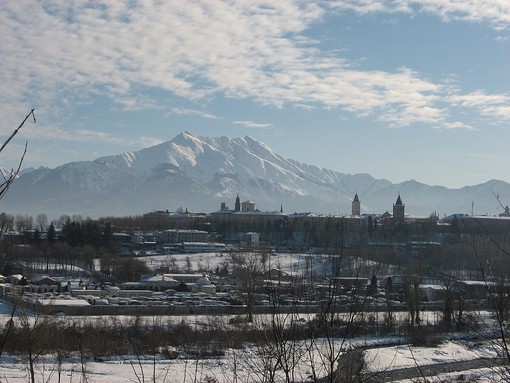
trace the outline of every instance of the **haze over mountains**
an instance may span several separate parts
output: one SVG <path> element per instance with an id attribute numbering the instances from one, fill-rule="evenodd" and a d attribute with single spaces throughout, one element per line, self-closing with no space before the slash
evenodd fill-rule
<path id="1" fill-rule="evenodd" d="M 502 204 L 510 204 L 510 184 L 495 179 L 483 184 L 455 189 L 426 185 L 412 180 L 396 184 L 384 179 L 376 179 L 368 174 L 347 174 L 302 163 L 279 155 L 266 145 L 250 137 L 230 139 L 226 137 L 211 138 L 199 137 L 185 131 L 167 142 L 138 151 L 102 157 L 93 161 L 71 162 L 55 168 L 25 169 L 0 202 L 0 211 L 16 214 L 47 214 L 51 217 L 57 217 L 61 214 L 79 214 L 93 218 L 109 215 L 122 216 L 145 213 L 156 210 L 172 210 L 182 207 L 194 212 L 210 212 L 218 210 L 221 202 L 225 202 L 232 208 L 237 194 L 243 200 L 253 200 L 261 211 L 279 210 L 282 204 L 285 213 L 308 212 L 339 214 L 350 214 L 353 195 L 357 192 L 362 204 L 362 213 L 383 213 L 391 210 L 399 192 L 406 207 L 406 214 L 419 215 L 463 213 L 470 213 L 473 205 L 475 214 L 497 214 L 503 211 L 495 195 L 498 195 Z M 349 164 L 333 164 L 337 168 L 348 168 Z"/>

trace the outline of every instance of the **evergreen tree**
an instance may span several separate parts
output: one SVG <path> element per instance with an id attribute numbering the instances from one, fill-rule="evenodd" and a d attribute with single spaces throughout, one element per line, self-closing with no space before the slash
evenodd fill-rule
<path id="1" fill-rule="evenodd" d="M 79 222 L 68 219 L 64 224 L 62 228 L 62 234 L 64 239 L 71 247 L 82 246 L 83 244 L 84 235 L 83 231 L 82 226 Z"/>
<path id="2" fill-rule="evenodd" d="M 84 244 L 88 244 L 93 246 L 97 249 L 102 245 L 103 241 L 103 234 L 100 229 L 97 223 L 94 223 L 90 221 L 87 221 L 84 226 Z"/>
<path id="3" fill-rule="evenodd" d="M 51 223 L 47 231 L 47 240 L 50 245 L 54 243 L 56 239 L 56 231 L 54 226 L 53 223 Z"/>
<path id="4" fill-rule="evenodd" d="M 112 226 L 110 222 L 107 222 L 103 230 L 102 237 L 102 243 L 104 247 L 108 247 L 110 245 L 112 238 L 112 234 L 113 234 L 112 230 Z"/>

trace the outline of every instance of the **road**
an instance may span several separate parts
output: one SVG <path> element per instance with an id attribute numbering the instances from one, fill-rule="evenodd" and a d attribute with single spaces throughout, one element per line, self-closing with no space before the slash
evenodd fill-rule
<path id="1" fill-rule="evenodd" d="M 422 378 L 432 377 L 447 373 L 465 372 L 466 378 L 470 375 L 469 371 L 484 368 L 492 368 L 501 367 L 501 360 L 492 358 L 478 358 L 480 359 L 442 363 L 438 363 L 430 365 L 397 369 L 369 374 L 363 374 L 361 381 L 365 381 L 381 383 L 392 382 L 407 379 L 412 380 Z M 505 375 L 509 375 L 508 365 L 505 369 Z"/>

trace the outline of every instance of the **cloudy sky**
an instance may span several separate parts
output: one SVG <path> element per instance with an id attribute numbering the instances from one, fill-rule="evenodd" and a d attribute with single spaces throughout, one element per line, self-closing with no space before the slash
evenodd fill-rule
<path id="1" fill-rule="evenodd" d="M 396 182 L 412 179 L 429 184 L 457 187 L 485 182 L 494 178 L 510 182 L 510 2 L 506 0 L 357 0 L 279 1 L 269 0 L 117 1 L 19 0 L 0 2 L 0 130 L 5 138 L 34 107 L 37 123 L 30 119 L 10 146 L 0 155 L 0 166 L 11 168 L 28 140 L 25 166 L 57 166 L 70 161 L 91 160 L 103 155 L 134 151 L 168 140 L 185 130 L 200 136 L 253 136 L 287 158 L 347 173 L 367 173 Z"/>

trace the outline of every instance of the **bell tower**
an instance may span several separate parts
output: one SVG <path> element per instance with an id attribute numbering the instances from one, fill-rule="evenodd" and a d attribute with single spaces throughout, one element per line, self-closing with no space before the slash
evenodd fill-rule
<path id="1" fill-rule="evenodd" d="M 352 202 L 352 216 L 361 216 L 360 201 L 357 194 L 357 193 L 356 193 Z"/>
<path id="2" fill-rule="evenodd" d="M 393 206 L 393 218 L 394 222 L 404 221 L 405 211 L 405 204 L 403 204 L 401 198 L 399 193 L 395 204 Z"/>
<path id="3" fill-rule="evenodd" d="M 237 195 L 235 202 L 235 209 L 233 209 L 237 212 L 241 211 L 241 205 L 239 195 Z"/>

